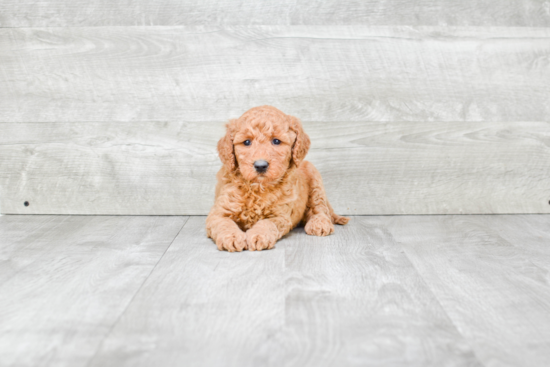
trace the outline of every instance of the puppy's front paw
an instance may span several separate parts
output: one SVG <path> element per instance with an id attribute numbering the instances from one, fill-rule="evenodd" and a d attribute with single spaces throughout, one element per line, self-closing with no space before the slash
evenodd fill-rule
<path id="1" fill-rule="evenodd" d="M 258 251 L 266 249 L 271 249 L 274 247 L 277 240 L 277 235 L 269 231 L 262 232 L 252 228 L 246 232 L 247 249 L 251 251 Z"/>
<path id="2" fill-rule="evenodd" d="M 325 216 L 320 215 L 316 215 L 311 217 L 306 224 L 305 228 L 305 232 L 309 235 L 322 236 L 326 236 L 332 234 L 334 231 L 334 226 L 329 218 Z"/>
<path id="3" fill-rule="evenodd" d="M 235 251 L 239 252 L 246 248 L 246 234 L 240 230 L 238 231 L 234 231 L 222 234 L 219 235 L 216 241 L 216 245 L 220 251 L 226 250 L 230 252 L 235 252 Z"/>

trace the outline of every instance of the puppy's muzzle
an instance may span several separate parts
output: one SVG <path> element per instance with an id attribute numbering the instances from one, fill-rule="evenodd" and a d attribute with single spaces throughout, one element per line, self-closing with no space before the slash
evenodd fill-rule
<path id="1" fill-rule="evenodd" d="M 258 160 L 254 162 L 254 166 L 255 170 L 259 173 L 264 173 L 267 171 L 269 164 L 267 161 L 263 160 Z"/>

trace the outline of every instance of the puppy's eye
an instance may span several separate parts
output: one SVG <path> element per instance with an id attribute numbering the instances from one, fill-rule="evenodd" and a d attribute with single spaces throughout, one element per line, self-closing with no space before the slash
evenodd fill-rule
<path id="1" fill-rule="evenodd" d="M 242 143 L 246 146 L 250 146 L 251 145 L 251 141 L 250 140 L 246 140 Z"/>
<path id="2" fill-rule="evenodd" d="M 274 145 L 278 145 L 282 143 L 281 142 L 279 139 L 273 139 L 272 142 Z"/>

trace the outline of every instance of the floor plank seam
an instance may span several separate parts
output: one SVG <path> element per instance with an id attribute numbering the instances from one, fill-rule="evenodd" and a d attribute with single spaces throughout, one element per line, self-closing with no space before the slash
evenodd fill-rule
<path id="1" fill-rule="evenodd" d="M 105 341 L 110 335 L 114 329 L 128 309 L 133 302 L 135 298 L 139 293 L 144 285 L 147 281 L 165 255 L 168 250 L 172 245 L 191 217 L 192 216 L 187 216 L 180 229 L 176 234 L 172 240 L 153 267 L 147 276 L 129 301 L 124 309 L 119 315 L 115 321 L 111 326 L 108 331 L 102 339 L 92 357 L 91 357 L 85 367 L 89 367 L 97 356 L 99 352 L 102 348 Z"/>
<path id="2" fill-rule="evenodd" d="M 460 329 L 440 300 L 430 286 L 430 285 L 414 263 L 410 258 L 402 243 L 397 241 L 394 236 L 389 233 L 393 241 L 400 246 L 405 256 L 411 265 L 415 270 L 422 282 L 433 297 L 434 299 L 444 312 L 448 319 L 450 323 L 454 327 L 457 332 L 463 339 L 466 344 L 470 347 L 471 351 L 474 355 L 480 366 L 487 366 L 482 360 L 475 349 L 474 346 L 470 340 Z"/>

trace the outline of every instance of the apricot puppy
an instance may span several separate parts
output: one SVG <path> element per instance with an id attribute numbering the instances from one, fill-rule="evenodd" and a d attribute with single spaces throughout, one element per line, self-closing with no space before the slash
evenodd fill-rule
<path id="1" fill-rule="evenodd" d="M 307 153 L 310 145 L 310 138 L 304 133 L 301 123 L 298 119 L 270 106 L 263 106 L 250 109 L 239 118 L 228 122 L 226 134 L 218 143 L 218 152 L 223 165 L 217 175 L 217 182 L 215 203 L 206 220 L 207 235 L 214 240 L 219 250 L 235 251 L 272 249 L 279 239 L 300 223 L 304 223 L 306 233 L 310 235 L 326 236 L 334 232 L 334 224 L 346 224 L 350 219 L 335 214 L 327 199 L 320 174 L 311 163 L 303 160 Z"/>

